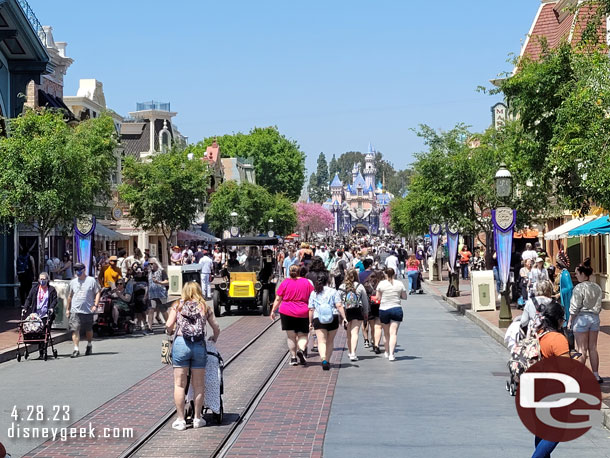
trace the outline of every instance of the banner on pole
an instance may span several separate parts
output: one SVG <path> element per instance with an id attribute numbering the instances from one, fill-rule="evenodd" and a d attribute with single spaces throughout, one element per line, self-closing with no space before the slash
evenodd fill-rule
<path id="1" fill-rule="evenodd" d="M 516 220 L 516 211 L 507 207 L 500 207 L 492 211 L 492 220 L 494 227 L 494 234 L 496 254 L 496 258 L 498 266 L 498 271 L 502 287 L 502 291 L 505 291 L 508 284 L 510 273 L 510 267 L 512 250 L 513 232 Z"/>
<path id="2" fill-rule="evenodd" d="M 449 260 L 448 261 L 452 271 L 454 274 L 456 271 L 456 260 L 458 251 L 459 235 L 459 231 L 457 227 L 449 226 L 449 224 L 446 224 L 448 251 Z"/>
<path id="3" fill-rule="evenodd" d="M 88 276 L 94 275 L 92 262 L 93 252 L 93 241 L 96 224 L 96 220 L 94 216 L 88 216 L 76 219 L 74 224 L 75 256 L 75 261 L 84 264 Z"/>
<path id="4" fill-rule="evenodd" d="M 436 260 L 436 256 L 438 247 L 439 239 L 441 232 L 441 226 L 438 224 L 433 224 L 429 226 L 429 232 L 431 240 L 432 250 L 432 258 Z"/>

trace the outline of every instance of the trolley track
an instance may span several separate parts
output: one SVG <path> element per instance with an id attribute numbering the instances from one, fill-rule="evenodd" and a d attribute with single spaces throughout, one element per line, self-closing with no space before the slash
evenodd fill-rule
<path id="1" fill-rule="evenodd" d="M 285 362 L 288 351 L 285 351 L 277 364 L 271 368 L 270 372 L 265 377 L 262 384 L 256 388 L 256 391 L 246 403 L 244 408 L 239 414 L 238 418 L 230 423 L 223 425 L 228 427 L 223 436 L 217 444 L 213 452 L 207 456 L 217 457 L 226 451 L 226 445 L 234 441 L 239 432 L 238 428 L 251 411 L 256 402 L 267 389 L 270 383 L 275 377 L 281 367 Z M 139 437 L 137 441 L 120 454 L 118 458 L 126 458 L 138 456 L 151 442 L 160 432 L 164 430 L 173 418 L 176 413 L 176 409 L 174 408 L 168 411 L 158 422 L 145 433 Z M 268 325 L 248 342 L 240 348 L 224 362 L 224 369 L 225 371 L 245 352 L 253 347 L 279 320 L 276 320 Z"/>

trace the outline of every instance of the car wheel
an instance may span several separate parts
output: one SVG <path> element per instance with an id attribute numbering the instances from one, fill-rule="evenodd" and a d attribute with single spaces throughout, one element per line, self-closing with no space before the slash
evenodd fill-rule
<path id="1" fill-rule="evenodd" d="M 218 290 L 214 290 L 212 295 L 214 312 L 215 316 L 218 317 L 221 315 L 220 300 L 220 293 Z"/>
<path id="2" fill-rule="evenodd" d="M 269 296 L 269 292 L 266 288 L 262 293 L 262 314 L 265 316 L 269 316 L 270 312 Z"/>

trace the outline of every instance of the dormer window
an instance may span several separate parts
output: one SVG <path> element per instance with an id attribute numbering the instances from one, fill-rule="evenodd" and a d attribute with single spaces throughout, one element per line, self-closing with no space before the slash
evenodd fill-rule
<path id="1" fill-rule="evenodd" d="M 168 150 L 171 146 L 171 135 L 169 130 L 167 126 L 167 121 L 165 120 L 164 119 L 163 128 L 159 133 L 159 145 L 161 152 L 167 152 Z"/>

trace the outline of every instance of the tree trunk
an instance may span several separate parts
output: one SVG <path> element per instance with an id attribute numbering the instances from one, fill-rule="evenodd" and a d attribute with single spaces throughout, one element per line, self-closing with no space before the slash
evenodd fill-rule
<path id="1" fill-rule="evenodd" d="M 38 272 L 34 272 L 34 276 L 37 277 L 42 272 L 43 272 L 46 266 L 45 263 L 45 241 L 47 236 L 50 231 L 42 227 L 39 227 L 38 232 Z"/>

